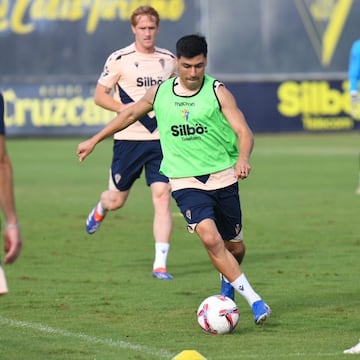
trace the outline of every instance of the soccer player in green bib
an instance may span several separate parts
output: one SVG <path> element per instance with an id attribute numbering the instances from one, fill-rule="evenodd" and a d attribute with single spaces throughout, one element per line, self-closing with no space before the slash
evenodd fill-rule
<path id="1" fill-rule="evenodd" d="M 91 138 L 78 145 L 77 154 L 81 162 L 85 159 L 99 142 L 133 123 L 142 116 L 154 109 L 156 113 L 163 156 L 160 172 L 169 178 L 173 197 L 187 222 L 188 230 L 197 234 L 201 240 L 214 266 L 221 273 L 221 294 L 234 299 L 234 290 L 241 294 L 249 304 L 252 310 L 256 324 L 262 324 L 270 315 L 270 308 L 252 287 L 241 269 L 240 265 L 245 254 L 242 226 L 242 217 L 238 185 L 238 180 L 247 178 L 252 170 L 249 161 L 254 144 L 253 135 L 231 92 L 223 84 L 205 73 L 207 62 L 207 43 L 205 37 L 193 34 L 182 37 L 177 41 L 176 50 L 178 76 L 151 87 L 141 99 L 121 113 L 105 127 Z"/>

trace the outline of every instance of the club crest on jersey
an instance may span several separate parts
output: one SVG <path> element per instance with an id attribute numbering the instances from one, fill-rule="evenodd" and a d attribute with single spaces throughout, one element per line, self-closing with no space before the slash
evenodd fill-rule
<path id="1" fill-rule="evenodd" d="M 186 122 L 188 122 L 189 114 L 189 110 L 183 109 L 182 112 L 182 116 Z"/>

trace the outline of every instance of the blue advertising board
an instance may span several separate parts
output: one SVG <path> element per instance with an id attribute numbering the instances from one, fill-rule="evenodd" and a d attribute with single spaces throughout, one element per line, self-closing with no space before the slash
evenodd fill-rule
<path id="1" fill-rule="evenodd" d="M 311 0 L 226 0 L 227 6 L 222 1 L 214 0 L 30 0 L 5 0 L 0 3 L 0 90 L 5 96 L 7 133 L 11 136 L 92 134 L 112 119 L 114 114 L 96 106 L 93 101 L 93 90 L 108 55 L 115 50 L 124 47 L 134 40 L 130 25 L 131 13 L 140 5 L 148 4 L 156 8 L 161 18 L 157 44 L 174 52 L 176 40 L 183 35 L 200 32 L 206 36 L 209 46 L 207 72 L 220 79 L 231 79 L 225 83 L 234 93 L 254 132 L 333 131 L 343 131 L 359 129 L 359 120 L 351 116 L 351 106 L 346 79 L 350 47 L 359 36 L 358 16 L 360 9 L 360 1 L 350 0 L 333 0 L 329 1 Z"/>
<path id="2" fill-rule="evenodd" d="M 226 86 L 232 91 L 237 101 L 238 105 L 245 115 L 253 131 L 258 133 L 267 132 L 285 132 L 306 131 L 310 132 L 329 131 L 347 131 L 359 128 L 360 122 L 352 117 L 349 95 L 347 90 L 348 84 L 346 80 L 287 80 L 285 81 L 250 82 L 225 82 Z M 8 86 L 3 92 L 5 103 L 5 120 L 8 135 L 26 136 L 31 135 L 49 135 L 53 136 L 76 135 L 86 135 L 94 133 L 100 129 L 114 117 L 114 113 L 103 109 L 95 105 L 93 99 L 93 83 L 83 83 L 75 85 L 66 83 L 60 84 L 53 84 L 27 84 Z"/>
<path id="3" fill-rule="evenodd" d="M 360 125 L 360 118 L 356 119 L 352 114 L 350 98 L 348 91 L 348 82 L 344 80 L 289 80 L 283 81 L 253 82 L 226 83 L 227 87 L 234 93 L 239 106 L 244 113 L 251 127 L 254 132 L 286 132 L 305 131 L 309 132 L 330 131 L 346 131 L 358 129 Z"/>

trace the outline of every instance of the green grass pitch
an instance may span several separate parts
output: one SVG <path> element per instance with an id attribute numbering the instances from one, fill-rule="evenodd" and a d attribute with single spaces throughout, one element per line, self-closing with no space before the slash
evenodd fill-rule
<path id="1" fill-rule="evenodd" d="M 150 194 L 142 177 L 132 190 L 125 208 L 109 214 L 98 233 L 88 236 L 84 229 L 85 219 L 106 186 L 112 148 L 111 140 L 104 141 L 84 163 L 79 163 L 75 155 L 78 139 L 8 139 L 8 148 L 14 165 L 17 204 L 24 240 L 23 254 L 14 265 L 5 266 L 10 293 L 0 298 L 0 360 L 70 359 L 79 360 L 170 360 L 183 350 L 196 350 L 209 360 L 266 359 L 346 359 L 341 351 L 355 344 L 360 336 L 360 284 L 359 280 L 360 224 L 360 195 L 355 194 L 358 183 L 360 138 L 357 133 L 332 134 L 255 135 L 255 146 L 251 162 L 253 170 L 249 179 L 240 182 L 244 229 L 247 253 L 242 267 L 252 285 L 272 308 L 273 314 L 263 327 L 255 327 L 249 305 L 237 294 L 236 301 L 240 310 L 240 322 L 233 335 L 217 336 L 205 335 L 198 326 L 195 314 L 197 307 L 205 297 L 219 292 L 219 275 L 212 266 L 198 238 L 187 233 L 184 222 L 173 202 L 174 227 L 167 269 L 174 275 L 174 281 L 160 281 L 150 277 L 154 252 L 152 232 L 152 210 Z"/>

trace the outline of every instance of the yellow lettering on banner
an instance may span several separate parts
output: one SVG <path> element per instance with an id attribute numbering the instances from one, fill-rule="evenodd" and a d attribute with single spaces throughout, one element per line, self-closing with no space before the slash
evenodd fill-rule
<path id="1" fill-rule="evenodd" d="M 102 126 L 106 124 L 114 118 L 114 114 L 95 105 L 92 97 L 85 98 L 79 95 L 71 98 L 61 97 L 22 98 L 18 98 L 14 90 L 10 89 L 3 92 L 7 112 L 5 118 L 6 126 L 23 127 L 30 124 L 35 127 L 61 127 L 70 126 L 74 127 L 87 126 Z M 49 89 L 40 88 L 38 92 L 45 93 L 53 89 L 49 87 Z M 59 86 L 59 90 L 63 90 Z"/>
<path id="2" fill-rule="evenodd" d="M 322 65 L 325 66 L 329 66 L 345 24 L 349 15 L 352 6 L 353 0 L 295 0 L 295 5 L 297 8 L 306 30 Z"/>
<path id="3" fill-rule="evenodd" d="M 303 126 L 305 130 L 315 130 L 319 131 L 328 130 L 349 130 L 353 129 L 354 125 L 353 120 L 349 117 L 324 118 L 318 117 L 303 117 Z"/>
<path id="4" fill-rule="evenodd" d="M 283 82 L 278 89 L 278 96 L 279 102 L 278 107 L 278 111 L 285 116 L 290 117 L 298 116 L 301 114 L 326 115 L 336 115 L 342 112 L 350 113 L 350 96 L 348 90 L 348 81 L 343 81 L 341 91 L 337 89 L 332 89 L 328 81 L 304 81 L 300 82 L 290 81 L 288 82 Z"/>
<path id="5" fill-rule="evenodd" d="M 8 29 L 8 20 L 6 17 L 9 7 L 9 0 L 2 0 L 4 1 L 0 2 L 0 32 L 5 30 Z"/>
<path id="6" fill-rule="evenodd" d="M 14 105 L 17 101 L 17 97 L 15 91 L 11 90 L 7 90 L 3 92 L 3 94 L 5 105 L 5 110 L 6 112 L 4 117 L 5 119 L 5 125 L 8 126 L 24 127 L 26 124 L 26 116 L 23 114 L 17 114 L 16 115 L 14 111 L 11 112 L 9 108 L 14 108 Z"/>
<path id="7" fill-rule="evenodd" d="M 71 99 L 68 104 L 69 108 L 67 114 L 67 124 L 71 125 L 72 126 L 77 126 L 81 125 L 81 120 L 79 116 L 77 115 L 85 105 L 86 99 L 84 100 L 80 97 L 76 97 L 72 99 Z M 66 106 L 66 102 L 64 102 L 65 107 Z"/>
<path id="8" fill-rule="evenodd" d="M 113 113 L 108 111 L 103 109 L 98 106 L 94 107 L 93 99 L 91 98 L 92 99 L 87 99 L 84 103 L 82 116 L 83 122 L 85 125 L 92 126 L 99 125 L 107 123 L 115 117 Z"/>
<path id="9" fill-rule="evenodd" d="M 20 1 L 16 1 L 14 7 L 12 16 L 10 21 L 12 30 L 16 33 L 20 34 L 24 34 L 29 33 L 33 31 L 35 27 L 34 24 L 30 23 L 26 24 L 22 21 L 24 21 L 24 15 L 26 11 L 31 0 L 24 0 Z"/>
<path id="10" fill-rule="evenodd" d="M 289 81 L 280 85 L 278 89 L 278 97 L 280 101 L 278 105 L 278 111 L 285 116 L 289 117 L 293 117 L 297 116 L 301 111 L 300 103 L 299 98 L 299 88 L 298 83 Z"/>
<path id="11" fill-rule="evenodd" d="M 107 8 L 107 6 L 101 6 L 100 0 L 94 0 L 94 4 L 93 5 L 89 10 L 89 16 L 86 28 L 86 32 L 88 33 L 92 33 L 96 30 L 100 17 L 101 19 L 104 15 L 105 17 L 104 13 L 110 14 L 114 11 L 113 7 L 112 9 Z M 103 8 L 103 14 L 101 11 Z"/>
<path id="12" fill-rule="evenodd" d="M 79 20 L 83 17 L 84 13 L 82 6 L 83 0 L 35 0 L 30 10 L 30 17 L 35 20 L 51 20 L 49 21 L 64 20 L 75 21 Z"/>
<path id="13" fill-rule="evenodd" d="M 342 114 L 351 114 L 351 103 L 348 88 L 348 81 L 343 81 L 340 90 L 331 88 L 329 81 L 304 81 L 300 82 L 292 81 L 282 82 L 277 91 L 279 102 L 277 107 L 280 114 L 286 117 L 293 117 L 302 116 L 303 127 L 307 130 L 348 130 L 354 128 L 354 120 L 349 116 L 342 116 Z"/>
<path id="14" fill-rule="evenodd" d="M 34 31 L 36 27 L 36 21 L 75 21 L 86 20 L 86 32 L 90 34 L 95 32 L 100 22 L 105 21 L 114 21 L 118 19 L 125 21 L 129 20 L 132 12 L 139 6 L 145 3 L 141 0 L 47 0 L 17 0 L 11 9 L 9 0 L 0 0 L 0 32 L 10 30 L 18 34 L 26 34 Z M 162 20 L 177 21 L 181 18 L 185 10 L 185 0 L 149 0 L 145 2 L 157 9 Z M 29 19 L 24 19 L 28 13 Z"/>

